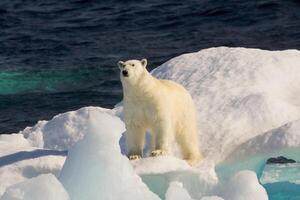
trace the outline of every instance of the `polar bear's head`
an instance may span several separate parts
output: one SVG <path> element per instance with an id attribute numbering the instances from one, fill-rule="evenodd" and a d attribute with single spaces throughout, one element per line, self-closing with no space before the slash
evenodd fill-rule
<path id="1" fill-rule="evenodd" d="M 133 83 L 139 80 L 140 77 L 146 72 L 147 60 L 145 59 L 141 59 L 143 60 L 129 60 L 125 62 L 121 61 L 118 62 L 118 65 L 120 69 L 120 76 L 122 81 L 131 82 Z"/>

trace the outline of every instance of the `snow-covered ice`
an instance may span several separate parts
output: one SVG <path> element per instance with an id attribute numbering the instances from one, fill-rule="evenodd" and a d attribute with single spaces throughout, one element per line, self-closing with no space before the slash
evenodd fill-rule
<path id="1" fill-rule="evenodd" d="M 256 154 L 271 154 L 275 151 L 279 151 L 288 148 L 296 148 L 300 147 L 300 120 L 295 120 L 297 121 L 292 121 L 276 128 L 270 130 L 253 138 L 244 143 L 239 146 L 231 156 L 235 158 L 240 158 Z M 300 160 L 300 155 L 296 159 Z"/>
<path id="2" fill-rule="evenodd" d="M 39 121 L 35 126 L 26 128 L 18 134 L 0 135 L 0 197 L 8 199 L 13 199 L 14 191 L 24 194 L 29 191 L 27 187 L 19 187 L 20 182 L 40 183 L 34 177 L 50 173 L 58 177 L 63 186 L 58 186 L 59 181 L 50 182 L 48 187 L 66 189 L 71 200 L 98 199 L 176 199 L 182 195 L 184 199 L 217 200 L 236 200 L 247 199 L 251 196 L 261 200 L 268 199 L 264 186 L 271 195 L 284 183 L 279 179 L 271 183 L 269 177 L 272 170 L 264 165 L 266 159 L 270 156 L 282 155 L 300 162 L 300 51 L 295 50 L 277 51 L 268 51 L 256 49 L 217 47 L 179 56 L 156 68 L 152 73 L 157 77 L 175 80 L 185 86 L 191 93 L 196 105 L 198 116 L 200 148 L 206 157 L 197 167 L 191 167 L 177 156 L 177 152 L 170 156 L 130 161 L 123 155 L 126 151 L 124 125 L 122 121 L 122 102 L 112 110 L 96 107 L 86 107 L 78 110 L 60 114 L 48 121 Z M 297 199 L 299 183 L 296 177 L 288 184 Z M 285 167 L 279 175 L 285 179 L 293 179 L 283 173 L 292 173 Z M 258 177 L 265 185 L 261 186 Z"/>
<path id="3" fill-rule="evenodd" d="M 56 178 L 54 175 L 50 174 L 44 174 L 36 177 L 19 183 L 9 187 L 7 189 L 3 196 L 2 195 L 1 200 L 42 200 L 40 199 L 47 200 L 69 200 L 69 196 L 62 185 Z"/>
<path id="4" fill-rule="evenodd" d="M 172 59 L 161 66 L 153 70 L 153 74 L 159 78 L 172 79 L 184 85 L 191 93 L 197 107 L 200 139 L 201 148 L 205 155 L 211 157 L 215 160 L 220 160 L 224 158 L 238 146 L 246 141 L 267 131 L 281 126 L 285 124 L 300 119 L 300 51 L 295 50 L 277 51 L 266 51 L 257 49 L 235 48 L 220 47 L 207 49 L 194 53 L 185 54 Z"/>
<path id="5" fill-rule="evenodd" d="M 10 135 L 0 135 L 0 197 L 4 192 L 7 187 L 36 176 L 47 173 L 51 173 L 57 176 L 62 168 L 65 158 L 66 153 L 43 149 L 39 149 L 30 145 L 30 142 L 24 138 L 22 134 L 14 134 Z"/>
<path id="6" fill-rule="evenodd" d="M 18 133 L 25 135 L 24 136 L 33 146 L 43 148 L 57 150 L 67 150 L 74 144 L 78 141 L 82 139 L 84 135 L 87 131 L 87 124 L 88 116 L 90 111 L 96 111 L 100 112 L 104 111 L 109 112 L 114 112 L 108 109 L 97 107 L 85 107 L 76 111 L 72 111 L 57 115 L 51 120 L 47 122 L 45 121 L 40 121 L 33 127 L 29 127 Z"/>
<path id="7" fill-rule="evenodd" d="M 2 156 L 14 153 L 26 149 L 31 148 L 30 143 L 26 140 L 22 134 L 9 134 L 11 135 L 2 134 L 4 135 L 0 135 L 0 156 Z"/>
<path id="8" fill-rule="evenodd" d="M 106 112 L 101 113 L 93 111 L 89 113 L 88 120 L 88 126 L 87 133 L 83 139 L 77 143 L 69 150 L 68 155 L 60 176 L 60 180 L 67 190 L 72 200 L 90 200 L 97 199 L 116 200 L 120 199 L 129 200 L 136 199 L 155 200 L 159 199 L 154 193 L 150 191 L 142 181 L 140 177 L 135 174 L 129 161 L 121 152 L 119 145 L 119 141 L 122 133 L 125 129 L 124 124 L 120 119 Z"/>
<path id="9" fill-rule="evenodd" d="M 200 199 L 202 200 L 224 200 L 224 199 L 218 196 L 205 196 Z"/>
<path id="10" fill-rule="evenodd" d="M 37 152 L 38 156 L 37 158 L 26 158 L 23 160 L 18 161 L 18 158 L 10 158 L 15 161 L 5 166 L 0 166 L 0 197 L 4 192 L 7 187 L 26 180 L 37 176 L 41 174 L 45 174 L 50 173 L 56 176 L 58 176 L 63 165 L 66 157 L 60 156 L 55 156 L 51 155 L 45 156 L 41 156 L 42 154 L 41 152 Z M 34 155 L 34 152 L 29 152 L 25 155 Z M 1 156 L 0 160 L 4 158 Z"/>
<path id="11" fill-rule="evenodd" d="M 167 190 L 172 182 L 178 182 L 184 185 L 184 187 L 188 192 L 191 197 L 195 199 L 199 199 L 203 194 L 209 192 L 218 182 L 218 178 L 215 172 L 213 163 L 206 161 L 196 168 L 190 166 L 184 161 L 178 158 L 170 156 L 162 156 L 164 157 L 150 158 L 143 158 L 145 159 L 131 161 L 136 173 L 141 176 L 143 180 L 151 190 L 157 194 L 162 198 L 164 197 Z"/>
<path id="12" fill-rule="evenodd" d="M 183 188 L 183 184 L 179 182 L 171 182 L 165 196 L 166 196 L 166 200 L 193 200 L 190 196 L 188 192 Z"/>
<path id="13" fill-rule="evenodd" d="M 252 200 L 256 199 L 263 200 L 268 200 L 268 196 L 266 190 L 259 183 L 256 174 L 252 171 L 240 171 L 232 177 L 228 183 L 223 186 L 222 190 L 221 195 L 224 199 L 233 200 Z"/>

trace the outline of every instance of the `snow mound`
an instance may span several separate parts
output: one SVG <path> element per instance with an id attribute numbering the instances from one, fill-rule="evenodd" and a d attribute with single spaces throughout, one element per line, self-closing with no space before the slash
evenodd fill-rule
<path id="1" fill-rule="evenodd" d="M 171 183 L 166 193 L 166 200 L 193 200 L 190 196 L 188 192 L 183 188 L 183 184 L 179 182 L 171 182 Z"/>
<path id="2" fill-rule="evenodd" d="M 290 148 L 296 148 L 300 147 L 300 119 L 286 124 L 277 128 L 273 129 L 255 137 L 242 144 L 237 148 L 236 147 L 235 153 L 230 157 L 239 158 L 255 154 L 270 154 L 274 152 L 274 150 L 278 152 L 283 149 Z M 297 158 L 300 159 L 300 156 Z"/>
<path id="3" fill-rule="evenodd" d="M 194 200 L 190 195 L 186 189 L 185 189 L 183 184 L 181 182 L 175 181 L 173 182 L 171 182 L 166 192 L 165 196 L 165 200 Z M 218 196 L 204 196 L 199 200 L 224 200 L 224 199 Z M 198 199 L 200 198 L 195 198 Z"/>
<path id="4" fill-rule="evenodd" d="M 6 155 L 9 154 L 31 147 L 30 143 L 25 139 L 23 135 L 19 134 L 11 134 L 9 135 L 4 134 L 0 135 L 0 156 Z"/>
<path id="5" fill-rule="evenodd" d="M 25 181 L 9 187 L 1 198 L 1 200 L 42 200 L 40 199 L 47 200 L 69 200 L 69 197 L 67 193 L 61 184 L 56 178 L 54 175 L 50 174 L 45 174 Z"/>
<path id="6" fill-rule="evenodd" d="M 10 186 L 15 184 L 37 176 L 41 174 L 45 174 L 50 173 L 58 176 L 64 163 L 65 159 L 62 155 L 50 155 L 54 153 L 52 152 L 41 150 L 35 150 L 31 151 L 23 151 L 13 154 L 7 156 L 7 162 L 3 162 L 3 157 L 0 158 L 0 164 L 2 164 L 0 167 L 0 197 L 4 193 L 6 188 Z"/>
<path id="7" fill-rule="evenodd" d="M 62 152 L 50 151 L 49 150 L 39 149 L 32 147 L 29 141 L 25 139 L 22 134 L 13 134 L 9 135 L 0 135 L 0 197 L 5 192 L 6 188 L 10 186 L 30 178 L 46 173 L 52 173 L 58 175 L 61 169 L 65 159 L 62 155 L 66 153 Z"/>
<path id="8" fill-rule="evenodd" d="M 236 48 L 219 47 L 207 49 L 194 53 L 185 54 L 172 59 L 156 69 L 154 69 L 152 73 L 159 78 L 170 79 L 175 81 L 185 86 L 192 95 L 195 102 L 198 113 L 198 118 L 200 140 L 201 148 L 205 155 L 215 160 L 224 158 L 239 145 L 256 136 L 269 130 L 273 129 L 300 118 L 300 51 L 295 50 L 277 51 L 268 51 L 256 49 Z"/>
<path id="9" fill-rule="evenodd" d="M 67 150 L 78 141 L 82 139 L 87 131 L 88 117 L 90 111 L 99 112 L 105 111 L 106 112 L 112 112 L 111 110 L 103 108 L 97 107 L 85 107 L 76 111 L 72 111 L 57 115 L 49 121 L 41 121 L 33 127 L 29 127 L 19 133 L 23 134 L 34 147 L 44 148 L 56 150 Z"/>
<path id="10" fill-rule="evenodd" d="M 118 118 L 106 112 L 99 113 L 91 111 L 88 117 L 88 128 L 85 137 L 77 143 L 70 149 L 64 166 L 61 173 L 60 179 L 68 192 L 72 200 L 84 200 L 105 199 L 109 200 L 118 199 L 130 200 L 134 199 L 157 200 L 160 199 L 148 189 L 139 176 L 136 175 L 127 157 L 122 155 L 119 145 L 119 140 L 125 128 L 123 122 Z"/>
<path id="11" fill-rule="evenodd" d="M 229 180 L 231 181 L 228 182 L 223 190 L 222 195 L 226 200 L 251 200 L 255 199 L 264 200 L 268 200 L 268 196 L 266 190 L 259 183 L 256 174 L 252 171 L 240 171 Z"/>

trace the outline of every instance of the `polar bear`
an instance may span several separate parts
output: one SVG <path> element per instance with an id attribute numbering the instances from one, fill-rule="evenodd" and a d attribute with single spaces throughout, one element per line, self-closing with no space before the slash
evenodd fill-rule
<path id="1" fill-rule="evenodd" d="M 118 65 L 120 69 L 120 78 L 122 83 L 123 89 L 124 120 L 126 127 L 128 154 L 129 159 L 137 159 L 142 157 L 145 143 L 145 133 L 149 130 L 151 137 L 151 156 L 168 155 L 171 151 L 171 142 L 175 139 L 179 145 L 183 158 L 191 164 L 201 159 L 201 156 L 198 145 L 197 130 L 197 122 L 194 104 L 190 94 L 184 87 L 170 80 L 161 80 L 156 78 L 149 73 L 146 68 L 147 62 L 146 58 L 141 60 L 129 60 L 125 62 L 119 60 Z"/>

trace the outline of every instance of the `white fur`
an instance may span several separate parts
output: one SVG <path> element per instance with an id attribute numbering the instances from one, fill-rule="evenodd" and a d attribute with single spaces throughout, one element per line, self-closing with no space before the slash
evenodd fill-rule
<path id="1" fill-rule="evenodd" d="M 121 71 L 120 75 L 123 88 L 124 118 L 125 119 L 129 158 L 134 159 L 142 156 L 145 142 L 145 136 L 146 130 L 150 131 L 152 143 L 151 142 L 152 150 L 151 155 L 155 156 L 168 154 L 171 150 L 171 142 L 174 138 L 180 146 L 184 159 L 192 162 L 201 158 L 201 155 L 198 148 L 197 127 L 195 108 L 191 96 L 184 87 L 170 80 L 159 80 L 152 76 L 146 69 L 147 59 L 140 60 L 131 60 L 124 62 L 120 61 L 118 64 Z M 128 77 L 124 77 L 122 71 L 128 71 Z"/>

